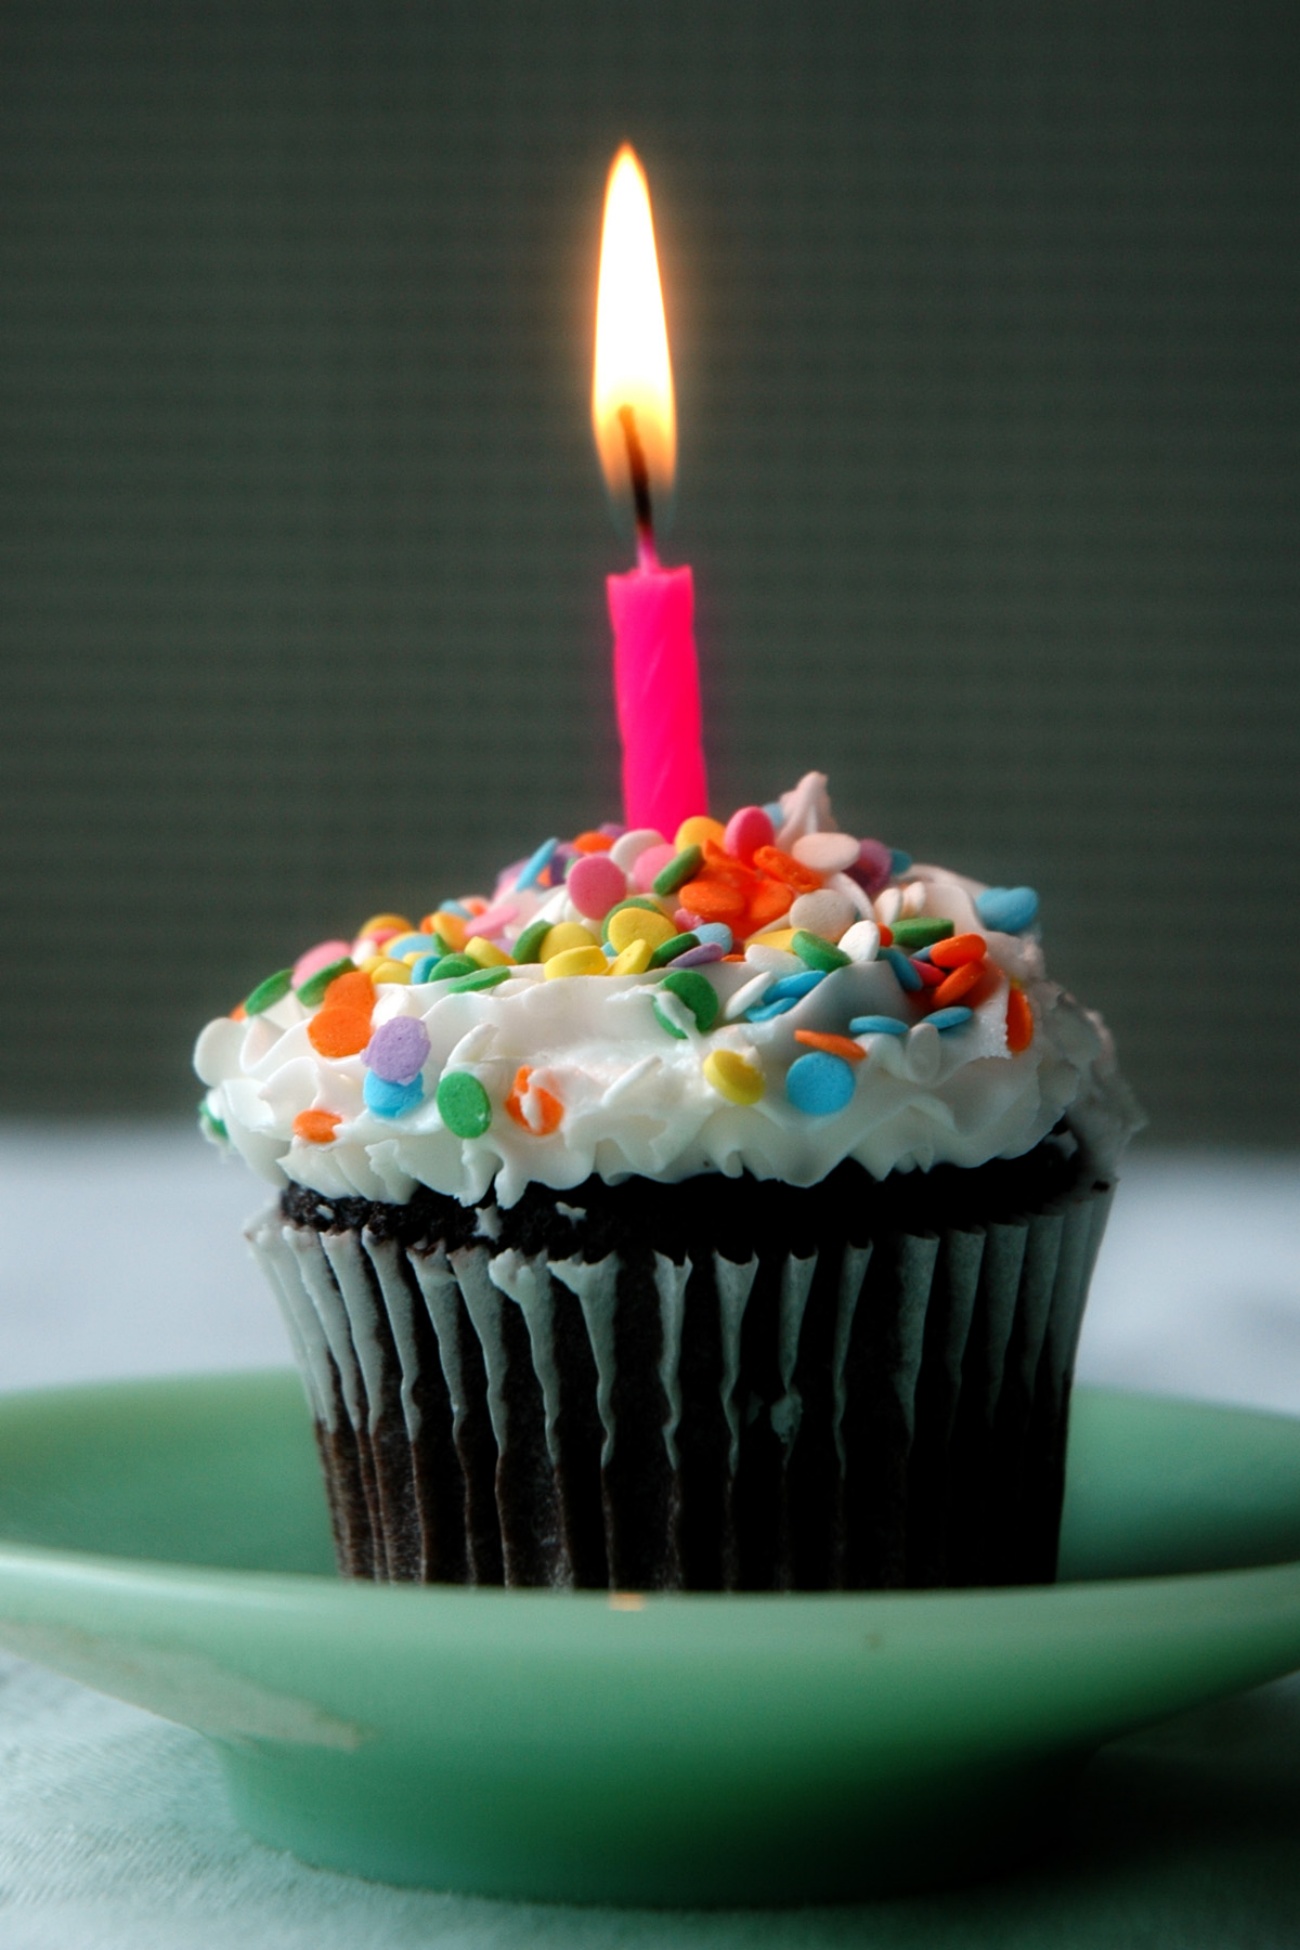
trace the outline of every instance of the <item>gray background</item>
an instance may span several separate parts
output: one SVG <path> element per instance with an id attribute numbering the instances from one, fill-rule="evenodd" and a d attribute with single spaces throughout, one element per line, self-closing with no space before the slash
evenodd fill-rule
<path id="1" fill-rule="evenodd" d="M 695 564 L 716 808 L 770 795 L 811 764 L 828 770 L 845 823 L 989 878 L 1039 884 L 1053 968 L 1110 1016 L 1159 1140 L 1294 1140 L 1298 598 L 1292 523 L 1297 441 L 1297 12 L 1292 6 L 715 4 L 158 4 L 8 0 L 0 16 L 0 639 L 5 663 L 0 827 L 5 1107 L 27 1113 L 182 1109 L 194 1029 L 313 939 L 480 884 L 495 863 L 617 811 L 602 574 L 623 564 L 596 473 L 586 413 L 599 207 L 609 155 L 625 136 L 639 146 L 654 189 L 679 392 L 681 487 L 669 557 Z"/>

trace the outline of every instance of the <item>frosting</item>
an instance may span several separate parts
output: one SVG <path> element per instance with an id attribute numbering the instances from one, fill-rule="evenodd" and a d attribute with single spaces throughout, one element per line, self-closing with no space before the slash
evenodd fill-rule
<path id="1" fill-rule="evenodd" d="M 1045 975 L 1030 889 L 995 889 L 838 831 L 820 774 L 811 774 L 770 808 L 745 808 L 727 825 L 696 819 L 672 836 L 610 828 L 544 846 L 503 873 L 493 896 L 444 903 L 415 928 L 404 916 L 375 916 L 353 943 L 323 943 L 256 987 L 234 1015 L 208 1023 L 196 1046 L 205 1128 L 275 1183 L 290 1179 L 325 1194 L 404 1202 L 418 1184 L 472 1203 L 490 1190 L 508 1207 L 531 1180 L 563 1192 L 595 1173 L 610 1183 L 635 1174 L 670 1183 L 709 1171 L 811 1185 L 849 1157 L 875 1175 L 1022 1155 L 1066 1115 L 1100 1173 L 1108 1172 L 1138 1120 L 1103 1024 Z"/>

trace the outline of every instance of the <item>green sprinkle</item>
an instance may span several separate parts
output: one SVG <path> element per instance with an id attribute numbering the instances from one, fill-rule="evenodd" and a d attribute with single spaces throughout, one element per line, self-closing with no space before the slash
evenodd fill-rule
<path id="1" fill-rule="evenodd" d="M 472 957 L 464 954 L 450 954 L 442 957 L 428 973 L 427 981 L 431 983 L 480 972 L 480 965 Z"/>
<path id="2" fill-rule="evenodd" d="M 254 1016 L 263 1012 L 282 999 L 290 991 L 292 984 L 292 968 L 285 968 L 271 975 L 257 985 L 245 1001 L 244 1006 L 247 1016 Z"/>
<path id="3" fill-rule="evenodd" d="M 700 945 L 699 936 L 693 932 L 685 932 L 671 937 L 653 950 L 649 967 L 653 969 L 664 967 L 678 956 Z"/>
<path id="4" fill-rule="evenodd" d="M 344 957 L 321 969 L 306 980 L 296 991 L 298 999 L 307 1007 L 313 1007 L 323 1001 L 326 990 L 332 981 L 341 975 L 355 970 L 356 965 L 350 957 Z"/>
<path id="5" fill-rule="evenodd" d="M 898 919 L 890 925 L 894 944 L 909 952 L 914 952 L 951 936 L 955 932 L 952 919 L 924 917 L 907 917 Z"/>
<path id="6" fill-rule="evenodd" d="M 518 963 L 537 963 L 540 959 L 540 948 L 546 934 L 554 924 L 551 920 L 540 918 L 530 923 L 519 936 L 511 951 Z"/>
<path id="7" fill-rule="evenodd" d="M 675 855 L 654 879 L 652 883 L 654 894 L 667 897 L 674 893 L 683 885 L 695 876 L 703 861 L 703 849 L 697 845 L 691 845 Z"/>
<path id="8" fill-rule="evenodd" d="M 441 957 L 457 952 L 452 942 L 440 931 L 435 931 L 431 937 L 431 950 Z"/>
<path id="9" fill-rule="evenodd" d="M 206 1134 L 220 1141 L 228 1141 L 228 1131 L 224 1122 L 212 1112 L 205 1101 L 201 1101 L 199 1107 L 200 1126 Z"/>
<path id="10" fill-rule="evenodd" d="M 493 988 L 511 977 L 516 971 L 512 967 L 498 965 L 479 969 L 475 973 L 462 975 L 451 981 L 448 993 L 474 992 Z"/>
<path id="11" fill-rule="evenodd" d="M 661 987 L 673 993 L 690 1011 L 700 1032 L 704 1033 L 711 1029 L 718 1016 L 720 1005 L 717 993 L 707 978 L 693 970 L 672 970 L 664 977 Z"/>
<path id="12" fill-rule="evenodd" d="M 791 943 L 792 950 L 807 967 L 829 972 L 849 965 L 851 958 L 824 937 L 804 928 L 795 931 Z"/>
<path id="13" fill-rule="evenodd" d="M 468 1072 L 445 1072 L 438 1085 L 435 1100 L 438 1113 L 445 1127 L 454 1135 L 463 1139 L 477 1138 L 486 1132 L 492 1122 L 492 1107 L 486 1091 L 478 1079 Z"/>
<path id="14" fill-rule="evenodd" d="M 602 940 L 607 942 L 609 938 L 609 924 L 613 916 L 624 908 L 636 908 L 662 916 L 664 911 L 661 903 L 648 897 L 636 896 L 626 898 L 613 906 L 605 916 L 602 925 Z"/>

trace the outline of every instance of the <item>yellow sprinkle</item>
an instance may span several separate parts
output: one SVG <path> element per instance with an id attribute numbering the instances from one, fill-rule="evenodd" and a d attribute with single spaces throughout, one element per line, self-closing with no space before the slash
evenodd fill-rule
<path id="1" fill-rule="evenodd" d="M 789 951 L 794 938 L 795 930 L 788 928 L 756 934 L 749 937 L 746 945 L 760 944 L 783 950 Z"/>
<path id="2" fill-rule="evenodd" d="M 609 965 L 609 974 L 614 975 L 635 975 L 644 972 L 649 966 L 653 951 L 650 942 L 642 937 L 636 937 L 626 946 Z"/>
<path id="3" fill-rule="evenodd" d="M 576 976 L 605 975 L 610 965 L 601 948 L 597 946 L 575 946 L 550 957 L 545 961 L 543 971 L 546 979 Z"/>
<path id="4" fill-rule="evenodd" d="M 484 968 L 511 965 L 511 958 L 500 947 L 480 935 L 468 938 L 462 951 Z"/>
<path id="5" fill-rule="evenodd" d="M 359 938 L 369 937 L 379 931 L 389 929 L 407 933 L 414 931 L 413 923 L 403 916 L 390 913 L 382 913 L 372 916 L 357 932 Z"/>
<path id="6" fill-rule="evenodd" d="M 644 941 L 652 950 L 679 932 L 674 923 L 663 913 L 637 907 L 625 907 L 617 910 L 608 921 L 606 931 L 610 943 L 620 954 L 635 941 Z"/>
<path id="7" fill-rule="evenodd" d="M 382 957 L 376 957 L 371 965 L 367 965 L 367 971 L 375 983 L 386 983 L 409 984 L 412 976 L 412 967 L 404 962 Z"/>
<path id="8" fill-rule="evenodd" d="M 764 1094 L 765 1081 L 761 1068 L 737 1052 L 726 1048 L 716 1048 L 704 1060 L 703 1072 L 710 1085 L 732 1103 L 747 1106 L 758 1102 Z"/>
<path id="9" fill-rule="evenodd" d="M 462 916 L 436 911 L 426 918 L 426 922 L 433 923 L 428 932 L 441 934 L 454 952 L 463 952 L 469 933 L 468 925 Z"/>
<path id="10" fill-rule="evenodd" d="M 600 947 L 597 938 L 588 928 L 577 922 L 560 922 L 550 928 L 541 943 L 540 958 L 544 964 L 554 956 L 570 950 Z"/>
<path id="11" fill-rule="evenodd" d="M 719 846 L 723 845 L 725 837 L 725 828 L 720 822 L 707 816 L 699 815 L 687 818 L 678 828 L 674 843 L 676 850 L 680 852 L 691 846 L 704 846 L 707 841 Z"/>

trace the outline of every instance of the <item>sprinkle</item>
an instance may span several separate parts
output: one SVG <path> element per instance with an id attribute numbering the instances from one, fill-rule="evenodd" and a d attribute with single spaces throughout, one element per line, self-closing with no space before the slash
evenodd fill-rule
<path id="1" fill-rule="evenodd" d="M 438 982 L 465 975 L 471 975 L 478 972 L 479 964 L 467 954 L 451 954 L 440 958 L 426 979 L 431 982 Z"/>
<path id="2" fill-rule="evenodd" d="M 892 1017 L 881 1015 L 864 1015 L 852 1019 L 849 1025 L 850 1033 L 855 1036 L 878 1034 L 886 1034 L 900 1037 L 906 1035 L 909 1025 Z"/>
<path id="3" fill-rule="evenodd" d="M 461 1140 L 480 1137 L 489 1128 L 492 1118 L 491 1102 L 484 1087 L 475 1076 L 465 1071 L 449 1071 L 444 1073 L 437 1087 L 435 1099 L 437 1111 L 446 1129 Z"/>
<path id="4" fill-rule="evenodd" d="M 650 943 L 642 938 L 636 938 L 613 957 L 608 972 L 613 976 L 638 975 L 649 969 L 652 951 Z"/>
<path id="5" fill-rule="evenodd" d="M 544 964 L 560 954 L 573 950 L 599 947 L 599 940 L 586 926 L 576 922 L 560 922 L 552 925 L 542 943 L 540 958 Z"/>
<path id="6" fill-rule="evenodd" d="M 631 868 L 629 877 L 632 885 L 641 893 L 648 893 L 656 877 L 676 856 L 678 848 L 662 842 L 648 847 L 638 854 Z"/>
<path id="7" fill-rule="evenodd" d="M 547 918 L 540 918 L 530 923 L 519 936 L 513 946 L 513 952 L 516 962 L 520 964 L 540 961 L 540 948 L 552 924 Z"/>
<path id="8" fill-rule="evenodd" d="M 1012 983 L 1008 997 L 1006 1016 L 1006 1033 L 1008 1049 L 1015 1055 L 1029 1048 L 1033 1040 L 1034 1024 L 1032 1009 L 1027 996 L 1019 985 Z"/>
<path id="9" fill-rule="evenodd" d="M 610 966 L 600 945 L 593 943 L 589 946 L 575 945 L 547 957 L 543 965 L 544 976 L 549 980 L 583 976 L 605 976 Z"/>
<path id="10" fill-rule="evenodd" d="M 1027 885 L 1013 888 L 987 888 L 975 898 L 976 911 L 981 922 L 990 929 L 1006 933 L 1020 933 L 1032 924 L 1038 913 L 1039 899 L 1036 891 Z"/>
<path id="11" fill-rule="evenodd" d="M 780 881 L 797 893 L 811 893 L 823 885 L 823 876 L 800 862 L 792 855 L 773 845 L 758 848 L 753 857 L 753 865 L 767 877 Z"/>
<path id="12" fill-rule="evenodd" d="M 447 943 L 444 952 L 459 952 L 463 947 L 469 933 L 465 915 L 450 912 L 449 907 L 445 907 L 425 917 L 421 924 L 421 932 L 426 932 Z"/>
<path id="13" fill-rule="evenodd" d="M 827 971 L 815 968 L 808 968 L 799 973 L 783 977 L 772 986 L 768 993 L 771 1000 L 800 999 L 809 993 L 824 980 Z"/>
<path id="14" fill-rule="evenodd" d="M 796 956 L 773 942 L 760 938 L 749 942 L 745 948 L 744 961 L 748 965 L 772 975 L 782 975 L 799 972 L 802 965 Z"/>
<path id="15" fill-rule="evenodd" d="M 572 843 L 575 852 L 581 854 L 608 853 L 613 844 L 615 836 L 610 833 L 598 830 L 587 830 L 575 837 Z"/>
<path id="16" fill-rule="evenodd" d="M 258 1015 L 274 1005 L 290 992 L 293 972 L 291 968 L 285 968 L 271 975 L 258 984 L 244 1001 L 245 1014 L 250 1017 Z"/>
<path id="17" fill-rule="evenodd" d="M 933 990 L 932 999 L 935 1010 L 941 1010 L 959 1001 L 977 986 L 985 973 L 985 963 L 968 963 L 963 964 L 946 976 L 942 983 Z"/>
<path id="18" fill-rule="evenodd" d="M 983 958 L 987 945 L 983 936 L 977 933 L 969 932 L 935 943 L 930 951 L 930 960 L 938 967 L 949 970 L 969 962 L 977 962 Z"/>
<path id="19" fill-rule="evenodd" d="M 489 937 L 501 934 L 518 913 L 518 903 L 511 900 L 501 900 L 494 903 L 477 917 L 476 923 L 479 935 Z"/>
<path id="20" fill-rule="evenodd" d="M 747 899 L 745 891 L 733 881 L 714 872 L 686 882 L 679 891 L 682 903 L 702 919 L 730 923 L 739 921 L 746 911 Z"/>
<path id="21" fill-rule="evenodd" d="M 839 832 L 819 832 L 807 834 L 794 841 L 790 850 L 794 858 L 803 865 L 821 874 L 844 871 L 857 862 L 859 855 L 859 842 L 855 837 Z"/>
<path id="22" fill-rule="evenodd" d="M 672 938 L 676 932 L 672 922 L 659 909 L 648 902 L 627 902 L 605 918 L 604 932 L 609 942 L 620 952 L 634 940 L 645 940 L 652 950 L 663 942 Z"/>
<path id="23" fill-rule="evenodd" d="M 973 1012 L 970 1008 L 962 1006 L 951 1006 L 936 1010 L 929 1016 L 928 1021 L 940 1033 L 950 1032 L 963 1026 L 973 1019 Z"/>
<path id="24" fill-rule="evenodd" d="M 775 836 L 775 827 L 770 813 L 762 807 L 749 806 L 738 809 L 726 825 L 722 843 L 727 853 L 748 865 L 757 849 L 772 844 Z"/>
<path id="25" fill-rule="evenodd" d="M 531 1085 L 532 1069 L 528 1066 L 520 1066 L 515 1075 L 505 1106 L 507 1112 L 515 1122 L 532 1135 L 543 1136 L 552 1134 L 562 1122 L 565 1107 L 554 1094 L 540 1085 Z"/>
<path id="26" fill-rule="evenodd" d="M 793 950 L 806 965 L 828 972 L 849 965 L 850 958 L 824 937 L 805 929 L 797 929 L 790 944 Z"/>
<path id="27" fill-rule="evenodd" d="M 918 970 L 905 953 L 899 948 L 890 946 L 881 948 L 879 960 L 887 963 L 893 971 L 901 987 L 907 992 L 916 992 L 922 989 L 924 983 Z"/>
<path id="28" fill-rule="evenodd" d="M 786 1094 L 793 1105 L 807 1115 L 828 1116 L 844 1109 L 853 1098 L 856 1080 L 853 1065 L 842 1057 L 818 1049 L 796 1059 L 786 1075 Z"/>
<path id="29" fill-rule="evenodd" d="M 837 945 L 854 963 L 865 964 L 875 960 L 881 942 L 881 931 L 874 921 L 863 919 L 853 923 L 839 939 Z"/>
<path id="30" fill-rule="evenodd" d="M 363 964 L 374 982 L 391 984 L 408 985 L 411 979 L 411 967 L 407 963 L 395 961 L 385 956 L 376 958 L 372 963 Z"/>
<path id="31" fill-rule="evenodd" d="M 429 1053 L 430 1043 L 427 1031 L 422 1021 L 412 1016 L 398 1016 L 384 1023 L 374 1032 L 364 1053 L 366 1063 L 373 1072 L 384 1081 L 396 1084 L 408 1084 L 418 1075 Z"/>
<path id="32" fill-rule="evenodd" d="M 954 924 L 951 919 L 938 917 L 907 916 L 899 918 L 893 925 L 893 941 L 900 947 L 908 951 L 928 947 L 954 934 Z"/>
<path id="33" fill-rule="evenodd" d="M 860 841 L 857 862 L 846 870 L 871 898 L 877 896 L 888 884 L 893 872 L 893 855 L 891 850 L 878 840 L 867 838 Z"/>
<path id="34" fill-rule="evenodd" d="M 418 957 L 411 965 L 411 984 L 425 984 L 430 980 L 432 971 L 442 957 L 438 954 L 432 953 Z"/>
<path id="35" fill-rule="evenodd" d="M 758 1102 L 764 1094 L 765 1084 L 763 1073 L 759 1066 L 735 1050 L 713 1049 L 705 1059 L 702 1068 L 706 1080 L 719 1094 L 734 1104 L 747 1106 Z"/>
<path id="36" fill-rule="evenodd" d="M 332 1142 L 337 1128 L 342 1120 L 339 1115 L 324 1109 L 308 1109 L 297 1114 L 293 1121 L 292 1129 L 295 1136 L 305 1142 L 321 1145 Z"/>
<path id="37" fill-rule="evenodd" d="M 349 956 L 345 955 L 317 970 L 297 988 L 296 992 L 299 1000 L 307 1007 L 314 1007 L 322 1001 L 331 984 L 337 977 L 355 970 L 355 965 Z"/>
<path id="38" fill-rule="evenodd" d="M 350 959 L 350 943 L 342 940 L 333 940 L 320 943 L 303 953 L 294 965 L 292 979 L 295 990 L 300 991 L 303 985 L 313 976 L 324 969 Z"/>
<path id="39" fill-rule="evenodd" d="M 702 943 L 716 943 L 722 950 L 724 955 L 731 953 L 735 945 L 732 929 L 724 923 L 699 921 L 694 928 Z"/>
<path id="40" fill-rule="evenodd" d="M 391 935 L 413 932 L 413 923 L 402 914 L 382 913 L 370 917 L 357 932 L 358 938 L 384 939 Z"/>
<path id="41" fill-rule="evenodd" d="M 526 861 L 515 881 L 513 891 L 520 891 L 543 884 L 543 878 L 550 865 L 559 843 L 555 836 L 542 843 Z"/>
<path id="42" fill-rule="evenodd" d="M 510 978 L 516 971 L 511 967 L 493 966 L 479 969 L 472 973 L 464 974 L 450 980 L 447 993 L 470 993 L 491 990 Z"/>
<path id="43" fill-rule="evenodd" d="M 849 1037 L 805 1029 L 793 1031 L 795 1041 L 830 1055 L 837 1056 L 851 1063 L 856 1063 L 865 1059 L 867 1052 L 856 1042 Z"/>
<path id="44" fill-rule="evenodd" d="M 910 870 L 913 864 L 913 857 L 905 851 L 898 849 L 890 849 L 891 859 L 891 872 L 894 878 L 900 878 Z"/>
<path id="45" fill-rule="evenodd" d="M 889 886 L 875 900 L 874 905 L 877 921 L 885 925 L 891 925 L 899 918 L 903 897 L 901 888 Z"/>
<path id="46" fill-rule="evenodd" d="M 224 1121 L 213 1112 L 205 1101 L 201 1101 L 199 1107 L 199 1118 L 202 1129 L 208 1136 L 221 1141 L 228 1141 L 228 1131 Z"/>
<path id="47" fill-rule="evenodd" d="M 914 968 L 921 978 L 924 987 L 937 988 L 945 981 L 945 971 L 919 955 L 910 957 Z"/>
<path id="48" fill-rule="evenodd" d="M 464 953 L 482 968 L 500 968 L 510 965 L 512 958 L 498 946 L 478 934 L 469 938 L 465 944 Z"/>
<path id="49" fill-rule="evenodd" d="M 675 847 L 679 851 L 696 845 L 703 847 L 710 842 L 721 849 L 725 843 L 725 829 L 722 823 L 706 815 L 697 815 L 688 818 L 679 825 L 674 840 Z"/>
<path id="50" fill-rule="evenodd" d="M 797 1006 L 797 998 L 789 997 L 777 1001 L 765 1002 L 746 1011 L 744 1019 L 752 1023 L 757 1023 L 773 1019 L 788 1012 Z"/>
<path id="51" fill-rule="evenodd" d="M 340 974 L 328 985 L 321 1010 L 308 1024 L 308 1038 L 319 1054 L 328 1058 L 341 1058 L 361 1053 L 369 1042 L 374 990 L 370 977 L 358 969 Z"/>
<path id="52" fill-rule="evenodd" d="M 430 936 L 425 930 L 415 930 L 402 934 L 398 934 L 386 939 L 383 944 L 385 957 L 392 959 L 404 959 L 413 952 L 428 952 L 430 945 Z"/>
<path id="53" fill-rule="evenodd" d="M 750 933 L 769 927 L 785 918 L 789 912 L 791 901 L 791 889 L 782 881 L 768 878 L 760 881 L 758 887 L 751 892 L 748 906 L 747 922 Z"/>
<path id="54" fill-rule="evenodd" d="M 576 855 L 567 877 L 566 886 L 571 900 L 580 913 L 599 922 L 628 892 L 627 874 L 604 851 Z"/>
<path id="55" fill-rule="evenodd" d="M 703 848 L 697 844 L 684 847 L 656 874 L 652 883 L 653 892 L 666 899 L 695 876 L 704 862 Z"/>
<path id="56" fill-rule="evenodd" d="M 364 1079 L 363 1094 L 366 1105 L 375 1114 L 385 1118 L 395 1118 L 414 1108 L 424 1099 L 423 1081 L 418 1077 L 406 1083 L 389 1081 L 370 1070 Z"/>
<path id="57" fill-rule="evenodd" d="M 678 932 L 696 932 L 702 923 L 701 918 L 688 908 L 679 907 L 674 910 L 673 918 L 674 924 Z"/>
<path id="58" fill-rule="evenodd" d="M 837 943 L 855 919 L 856 911 L 848 897 L 827 887 L 811 893 L 797 896 L 790 909 L 790 922 L 797 929 L 804 929 Z"/>
<path id="59" fill-rule="evenodd" d="M 459 900 L 448 900 L 440 903 L 437 913 L 438 917 L 451 916 L 466 920 L 471 917 L 472 909 L 470 905 Z"/>
<path id="60" fill-rule="evenodd" d="M 764 970 L 745 982 L 731 997 L 725 1006 L 724 1017 L 729 1023 L 744 1016 L 749 1008 L 758 1006 L 771 984 L 771 974 Z"/>
<path id="61" fill-rule="evenodd" d="M 671 967 L 688 968 L 709 965 L 724 960 L 724 954 L 720 944 L 700 941 L 697 945 L 672 958 L 667 965 Z"/>
<path id="62" fill-rule="evenodd" d="M 660 990 L 670 992 L 688 1010 L 698 1031 L 703 1034 L 713 1027 L 719 1012 L 719 999 L 716 991 L 706 978 L 693 970 L 674 970 L 665 975 Z M 668 1028 L 670 1033 L 680 1037 L 685 1033 L 661 1013 L 656 999 L 655 1012 L 663 1027 Z"/>
<path id="63" fill-rule="evenodd" d="M 639 856 L 650 847 L 664 845 L 663 836 L 655 829 L 632 829 L 622 834 L 615 840 L 611 849 L 611 857 L 629 874 Z"/>
<path id="64" fill-rule="evenodd" d="M 689 950 L 699 946 L 699 937 L 693 932 L 675 933 L 656 945 L 653 950 L 650 964 L 652 968 L 664 967 Z"/>

